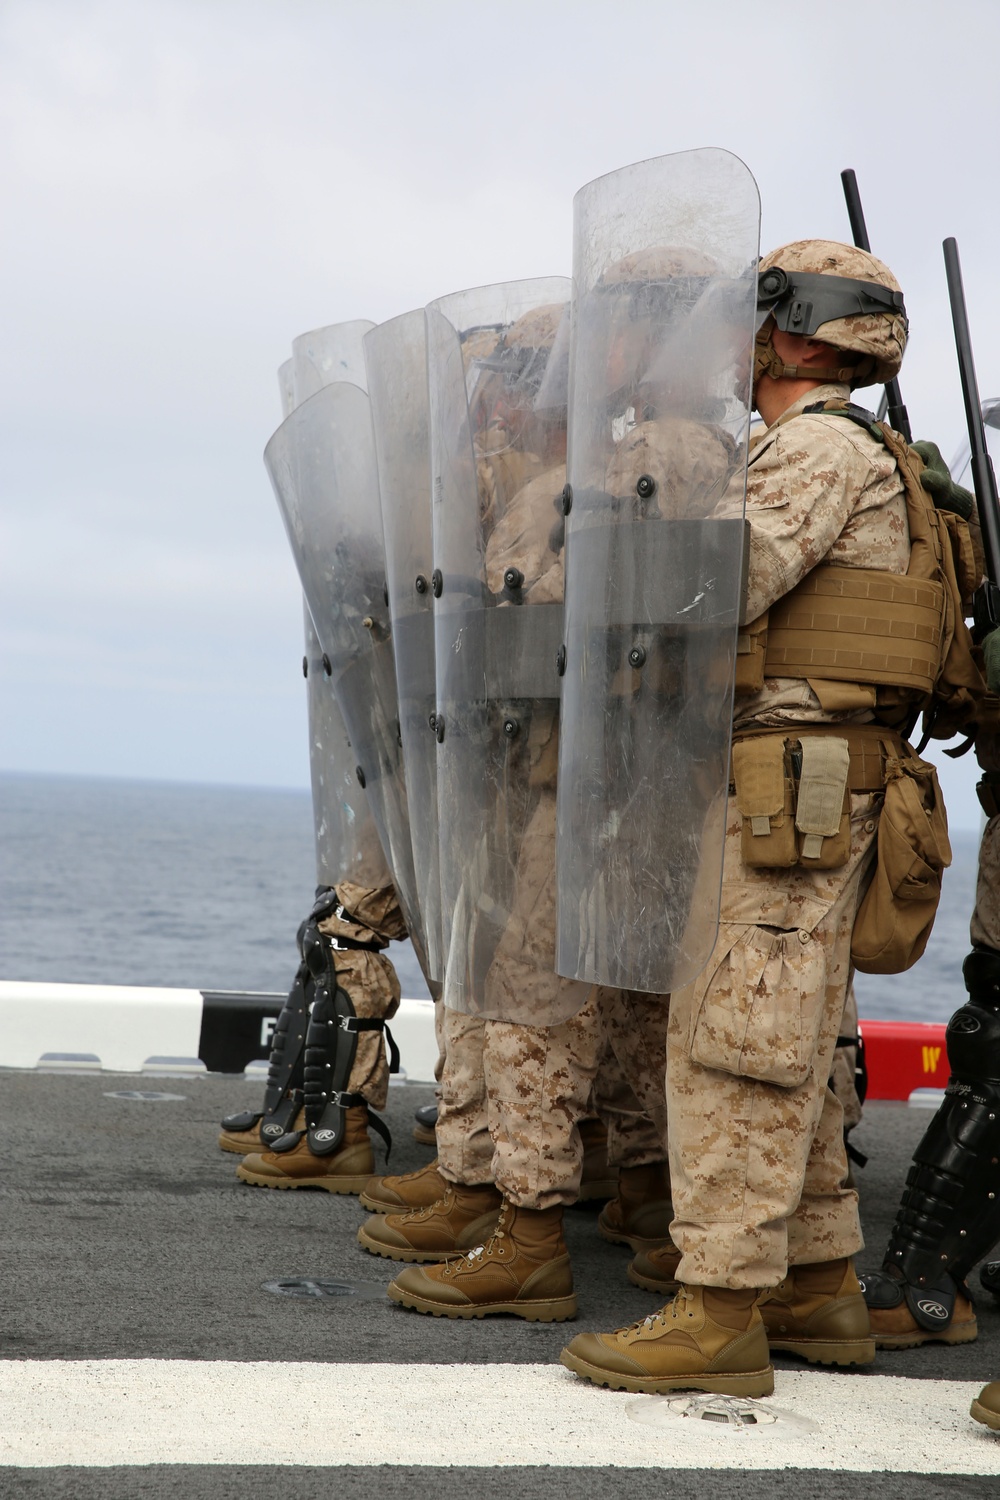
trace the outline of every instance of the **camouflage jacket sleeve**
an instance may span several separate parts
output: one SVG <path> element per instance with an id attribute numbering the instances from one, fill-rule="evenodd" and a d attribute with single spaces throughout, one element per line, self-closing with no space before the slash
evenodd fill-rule
<path id="1" fill-rule="evenodd" d="M 342 917 L 332 916 L 320 923 L 320 931 L 332 937 L 344 937 L 363 942 L 374 936 L 384 946 L 390 941 L 404 938 L 407 934 L 405 923 L 394 887 L 390 885 L 376 889 L 365 888 L 346 880 L 337 883 L 335 889 L 344 913 Z"/>
<path id="2" fill-rule="evenodd" d="M 747 482 L 746 514 L 751 526 L 748 597 L 743 618 L 753 621 L 821 562 L 904 573 L 909 560 L 909 537 L 902 481 L 889 452 L 858 425 L 830 413 L 815 413 L 774 425 L 752 451 Z M 803 399 L 801 406 L 843 392 L 841 387 L 823 387 Z"/>

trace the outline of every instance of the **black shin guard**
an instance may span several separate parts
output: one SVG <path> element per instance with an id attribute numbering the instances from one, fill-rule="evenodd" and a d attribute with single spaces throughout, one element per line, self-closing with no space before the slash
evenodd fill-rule
<path id="1" fill-rule="evenodd" d="M 977 948 L 967 959 L 963 970 L 970 999 L 952 1018 L 946 1031 L 950 1076 L 944 1099 L 915 1152 L 884 1263 L 885 1276 L 866 1277 L 865 1296 L 871 1307 L 891 1307 L 904 1298 L 917 1324 L 928 1331 L 948 1326 L 959 1288 L 967 1293 L 965 1282 L 970 1270 L 1000 1239 L 1000 953 Z"/>
<path id="2" fill-rule="evenodd" d="M 398 1052 L 383 1018 L 358 1017 L 350 996 L 338 983 L 334 954 L 338 947 L 377 949 L 377 945 L 332 939 L 319 932 L 317 924 L 312 922 L 303 936 L 303 955 L 313 986 L 313 999 L 304 1039 L 303 1096 L 308 1148 L 315 1156 L 331 1156 L 341 1147 L 347 1108 L 364 1106 L 369 1124 L 385 1142 L 387 1161 L 392 1138 L 384 1122 L 372 1113 L 363 1094 L 347 1090 L 357 1051 L 358 1034 L 363 1031 L 384 1031 L 391 1047 L 390 1071 L 398 1071 Z M 296 1132 L 285 1135 L 270 1148 L 280 1152 L 292 1149 L 302 1137 Z"/>
<path id="3" fill-rule="evenodd" d="M 309 1011 L 313 996 L 313 977 L 304 957 L 305 935 L 334 909 L 338 901 L 333 888 L 321 887 L 317 889 L 313 909 L 298 929 L 297 942 L 302 957 L 287 999 L 276 1021 L 272 1039 L 263 1111 L 247 1111 L 226 1117 L 222 1122 L 224 1130 L 246 1131 L 259 1124 L 260 1145 L 267 1149 L 290 1132 L 303 1101 L 304 1050 Z"/>
<path id="4" fill-rule="evenodd" d="M 301 963 L 287 999 L 275 1023 L 262 1111 L 247 1111 L 225 1117 L 222 1122 L 223 1128 L 230 1131 L 246 1131 L 258 1126 L 262 1148 L 269 1149 L 271 1143 L 289 1131 L 302 1104 L 303 1054 L 307 1019 L 312 987 L 312 977 L 305 965 Z"/>

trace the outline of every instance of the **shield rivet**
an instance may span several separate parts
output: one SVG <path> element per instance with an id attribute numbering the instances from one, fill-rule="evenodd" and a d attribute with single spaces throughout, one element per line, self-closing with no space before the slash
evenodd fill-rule
<path id="1" fill-rule="evenodd" d="M 511 739 L 515 738 L 520 732 L 520 723 L 515 719 L 511 717 L 505 719 L 503 725 L 503 731 L 506 736 Z"/>
<path id="2" fill-rule="evenodd" d="M 324 651 L 322 658 L 322 663 L 324 674 L 328 677 L 332 676 L 332 667 L 328 656 Z"/>
<path id="3" fill-rule="evenodd" d="M 302 672 L 304 678 L 308 678 L 308 658 L 303 655 L 302 662 Z"/>
<path id="4" fill-rule="evenodd" d="M 636 492 L 639 497 L 645 499 L 650 498 L 656 491 L 656 481 L 651 475 L 647 474 L 640 475 L 636 483 Z"/>
<path id="5" fill-rule="evenodd" d="M 389 594 L 387 581 L 385 581 L 383 585 L 383 597 L 385 605 L 388 607 L 389 601 Z"/>
<path id="6" fill-rule="evenodd" d="M 445 720 L 443 715 L 436 715 L 434 727 L 436 738 L 438 743 L 442 743 L 445 736 Z"/>
<path id="7" fill-rule="evenodd" d="M 415 580 L 415 586 L 416 592 L 420 595 L 426 594 L 428 587 L 428 583 L 426 578 L 422 574 L 418 574 Z"/>
<path id="8" fill-rule="evenodd" d="M 366 785 L 366 779 L 362 768 L 360 765 L 356 767 L 356 777 L 360 786 L 364 789 Z"/>
<path id="9" fill-rule="evenodd" d="M 561 498 L 563 515 L 568 516 L 572 508 L 573 497 L 573 493 L 571 485 L 567 483 L 563 488 Z"/>
<path id="10" fill-rule="evenodd" d="M 567 662 L 567 656 L 565 644 L 559 646 L 556 656 L 556 665 L 557 675 L 562 676 L 565 674 Z"/>
<path id="11" fill-rule="evenodd" d="M 524 582 L 524 574 L 518 567 L 510 567 L 504 571 L 504 584 L 507 589 L 512 590 L 516 590 L 521 588 Z"/>
<path id="12" fill-rule="evenodd" d="M 631 666 L 637 669 L 642 667 L 645 663 L 647 658 L 647 654 L 643 646 L 637 645 L 629 651 L 628 659 Z"/>
<path id="13" fill-rule="evenodd" d="M 436 568 L 432 574 L 432 593 L 435 598 L 440 598 L 443 591 L 443 576 L 441 570 Z"/>

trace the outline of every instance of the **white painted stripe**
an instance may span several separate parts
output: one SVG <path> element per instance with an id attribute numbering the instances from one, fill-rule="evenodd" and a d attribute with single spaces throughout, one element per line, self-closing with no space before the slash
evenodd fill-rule
<path id="1" fill-rule="evenodd" d="M 676 1421 L 667 1432 L 628 1419 L 651 1399 L 594 1388 L 557 1365 L 402 1365 L 167 1361 L 0 1361 L 0 1463 L 17 1466 L 182 1464 L 391 1465 L 474 1466 L 545 1465 L 744 1469 L 817 1468 L 841 1471 L 1000 1475 L 1000 1440 L 967 1415 L 979 1384 L 816 1372 L 777 1372 L 775 1394 L 766 1404 L 808 1418 L 818 1430 L 798 1436 L 741 1435 L 711 1423 Z"/>

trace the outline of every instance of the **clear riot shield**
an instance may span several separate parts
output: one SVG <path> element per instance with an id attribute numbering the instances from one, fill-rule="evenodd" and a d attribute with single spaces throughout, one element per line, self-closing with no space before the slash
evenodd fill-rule
<path id="1" fill-rule="evenodd" d="M 317 885 L 332 886 L 344 879 L 377 890 L 392 882 L 368 802 L 355 774 L 356 761 L 330 681 L 326 661 L 304 599 L 304 639 L 303 673 L 306 677 L 310 768 L 314 825 Z M 279 366 L 278 377 L 283 418 L 289 416 L 296 406 L 296 362 L 303 400 L 324 384 L 347 378 L 363 386 L 362 339 L 372 325 L 364 320 L 324 328 L 295 340 L 298 355 Z"/>
<path id="2" fill-rule="evenodd" d="M 304 609 L 305 649 L 303 668 L 307 681 L 309 747 L 316 858 L 317 886 L 332 886 L 345 879 L 374 891 L 393 883 L 370 808 L 356 775 L 357 760 L 326 670 L 324 655 L 307 609 Z"/>
<path id="3" fill-rule="evenodd" d="M 395 676 L 386 595 L 385 572 L 375 453 L 367 394 L 351 384 L 330 384 L 294 410 L 268 443 L 265 458 L 318 639 L 329 663 L 330 678 L 355 757 L 355 775 L 368 800 L 419 960 L 426 963 L 416 894 L 402 766 Z"/>
<path id="4" fill-rule="evenodd" d="M 424 313 L 421 309 L 377 326 L 365 337 L 364 348 L 377 456 L 385 548 L 386 573 L 399 700 L 399 717 L 418 898 L 422 915 L 430 977 L 440 981 L 444 972 L 438 839 L 435 721 L 436 717 L 429 437 Z"/>
<path id="5" fill-rule="evenodd" d="M 454 1009 L 533 1024 L 554 1024 L 581 1008 L 588 987 L 555 976 L 554 875 L 559 682 L 555 667 L 562 622 L 562 519 L 556 506 L 565 482 L 565 398 L 539 400 L 548 363 L 567 304 L 570 285 L 563 277 L 483 288 L 442 299 L 426 309 L 432 470 L 438 766 L 441 877 L 447 958 L 444 999 Z"/>
<path id="6" fill-rule="evenodd" d="M 717 933 L 729 771 L 734 665 L 743 581 L 745 487 L 759 232 L 759 198 L 753 176 L 739 159 L 721 150 L 698 150 L 642 162 L 589 183 L 575 198 L 574 303 L 570 382 L 566 603 L 558 805 L 558 972 L 581 980 L 664 993 L 694 978 L 707 961 Z"/>
<path id="7" fill-rule="evenodd" d="M 279 367 L 278 374 L 282 419 L 286 418 L 294 408 L 295 404 L 293 362 L 290 358 Z"/>
<path id="8" fill-rule="evenodd" d="M 367 320 L 355 320 L 324 327 L 298 336 L 292 341 L 292 386 L 295 406 L 300 405 L 327 385 L 345 382 L 367 390 L 362 341 L 375 324 Z"/>

